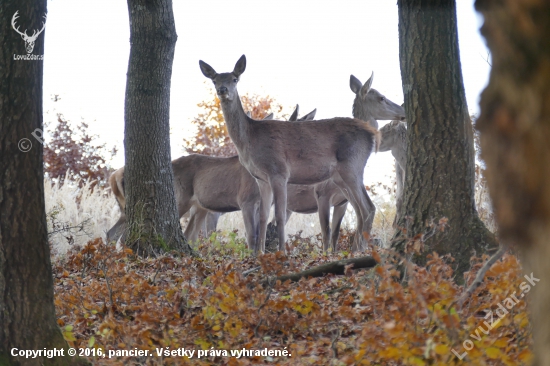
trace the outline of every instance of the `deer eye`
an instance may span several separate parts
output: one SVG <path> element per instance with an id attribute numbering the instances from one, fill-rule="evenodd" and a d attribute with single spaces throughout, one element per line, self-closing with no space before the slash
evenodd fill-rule
<path id="1" fill-rule="evenodd" d="M 233 80 L 234 83 L 237 83 L 238 81 L 237 77 L 236 79 L 235 77 Z"/>
<path id="2" fill-rule="evenodd" d="M 385 101 L 385 97 L 380 97 L 380 101 L 382 102 Z"/>

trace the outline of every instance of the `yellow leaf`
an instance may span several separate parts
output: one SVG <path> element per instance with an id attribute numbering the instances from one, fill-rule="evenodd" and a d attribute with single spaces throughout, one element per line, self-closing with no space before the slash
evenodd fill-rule
<path id="1" fill-rule="evenodd" d="M 507 339 L 503 338 L 499 339 L 493 343 L 493 346 L 500 348 L 505 348 L 508 344 L 509 343 Z"/>
<path id="2" fill-rule="evenodd" d="M 218 325 L 216 325 L 212 327 L 212 330 L 214 331 L 218 331 L 222 328 Z"/>
<path id="3" fill-rule="evenodd" d="M 416 357 L 412 357 L 410 358 L 409 359 L 409 363 L 412 365 L 425 366 L 426 364 L 426 363 L 423 359 Z"/>
<path id="4" fill-rule="evenodd" d="M 438 344 L 440 345 L 436 345 L 434 349 L 435 349 L 436 354 L 443 355 L 449 354 L 449 350 L 450 351 L 448 346 L 443 344 Z"/>
<path id="5" fill-rule="evenodd" d="M 490 348 L 485 349 L 486 356 L 492 359 L 496 359 L 500 357 L 501 356 L 501 352 L 498 348 L 492 347 L 488 347 Z"/>

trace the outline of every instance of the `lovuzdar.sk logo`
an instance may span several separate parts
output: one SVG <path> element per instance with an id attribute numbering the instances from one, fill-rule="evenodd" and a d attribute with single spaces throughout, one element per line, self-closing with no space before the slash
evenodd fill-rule
<path id="1" fill-rule="evenodd" d="M 39 35 L 44 31 L 46 23 L 47 18 L 47 14 L 44 14 L 44 20 L 42 23 L 42 29 L 38 30 L 34 29 L 32 35 L 28 36 L 26 28 L 24 32 L 19 31 L 19 26 L 16 25 L 16 21 L 19 17 L 17 10 L 13 15 L 11 23 L 12 27 L 21 37 L 25 43 L 26 55 L 18 55 L 14 54 L 14 60 L 43 60 L 43 55 L 36 55 L 32 54 L 34 48 L 35 42 Z"/>

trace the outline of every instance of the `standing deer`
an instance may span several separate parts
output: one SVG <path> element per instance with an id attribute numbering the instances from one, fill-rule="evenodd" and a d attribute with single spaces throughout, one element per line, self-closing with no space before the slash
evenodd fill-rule
<path id="1" fill-rule="evenodd" d="M 380 131 L 381 135 L 381 142 L 378 151 L 382 152 L 391 150 L 395 159 L 396 175 L 397 184 L 396 197 L 397 214 L 393 224 L 395 228 L 402 203 L 403 188 L 405 175 L 406 157 L 406 147 L 405 143 L 406 129 L 406 124 L 401 122 L 406 120 L 405 111 L 403 107 L 393 102 L 376 90 L 371 88 L 373 80 L 373 72 L 370 77 L 363 85 L 354 75 L 350 75 L 350 88 L 356 95 L 353 104 L 353 116 L 367 122 L 373 127 L 378 129 L 378 124 L 377 120 L 394 120 L 389 124 L 385 125 Z"/>
<path id="2" fill-rule="evenodd" d="M 287 184 L 296 184 L 309 185 L 332 180 L 343 192 L 354 208 L 357 219 L 357 233 L 370 233 L 375 208 L 367 194 L 363 182 L 363 174 L 366 163 L 377 142 L 378 131 L 361 120 L 349 118 L 336 118 L 325 120 L 296 123 L 279 121 L 254 121 L 245 115 L 237 90 L 237 84 L 246 67 L 246 59 L 244 54 L 237 62 L 232 72 L 219 74 L 209 65 L 199 60 L 201 72 L 213 82 L 222 107 L 229 134 L 239 153 L 239 159 L 244 166 L 257 181 L 261 195 L 259 244 L 255 248 L 255 252 L 264 252 L 268 212 L 273 196 L 280 251 L 284 250 L 287 201 Z M 357 235 L 356 249 L 361 246 L 363 240 L 362 235 Z"/>
<path id="3" fill-rule="evenodd" d="M 237 156 L 228 158 L 216 157 L 194 154 L 176 159 L 172 163 L 174 175 L 176 201 L 180 218 L 191 209 L 190 221 L 183 235 L 189 240 L 197 240 L 199 232 L 205 228 L 214 228 L 220 212 L 230 212 L 242 209 L 249 249 L 254 249 L 258 234 L 258 210 L 260 205 L 261 197 L 256 181 L 240 163 Z M 114 172 L 109 179 L 109 183 L 121 209 L 121 216 L 117 222 L 107 233 L 108 240 L 114 240 L 121 236 L 126 226 L 124 186 L 124 167 Z M 312 187 L 304 201 L 304 191 L 297 186 L 295 195 L 288 196 L 292 203 L 289 207 L 297 212 L 314 212 L 311 201 L 315 207 L 315 199 Z M 299 120 L 312 119 L 315 114 L 314 110 Z M 294 121 L 297 117 L 296 110 L 291 117 Z M 205 221 L 211 222 L 205 226 Z"/>
<path id="4" fill-rule="evenodd" d="M 397 120 L 393 120 L 380 129 L 381 137 L 381 141 L 379 149 L 379 152 L 390 151 L 395 159 L 396 181 L 397 185 L 396 192 L 396 215 L 392 225 L 395 229 L 400 218 L 400 214 L 403 201 L 403 194 L 405 173 L 407 158 L 406 154 L 407 146 L 406 136 L 407 130 L 406 123 Z"/>
<path id="5" fill-rule="evenodd" d="M 190 212 L 188 225 L 184 233 L 187 240 L 194 242 L 199 239 L 200 234 L 207 235 L 211 232 L 216 230 L 218 220 L 224 213 L 209 211 L 198 206 L 193 206 Z M 316 109 L 298 119 L 299 105 L 296 105 L 296 108 L 289 118 L 289 121 L 299 121 L 312 120 L 316 113 Z M 295 206 L 298 211 L 295 211 L 303 213 L 305 209 L 308 213 L 317 212 L 317 208 L 313 212 L 308 211 L 311 210 L 309 202 L 304 202 L 304 204 Z M 273 119 L 273 113 L 271 113 L 262 119 L 264 120 Z M 246 112 L 247 116 L 251 118 L 251 112 Z M 314 199 L 313 194 L 313 190 L 311 190 L 311 198 Z M 296 198 L 298 198 L 298 193 L 301 197 L 303 194 L 297 192 Z M 289 217 L 292 211 L 287 211 Z M 301 210 L 301 206 L 308 207 Z M 250 192 L 254 194 L 258 192 Z M 260 199 L 258 193 L 258 200 Z"/>

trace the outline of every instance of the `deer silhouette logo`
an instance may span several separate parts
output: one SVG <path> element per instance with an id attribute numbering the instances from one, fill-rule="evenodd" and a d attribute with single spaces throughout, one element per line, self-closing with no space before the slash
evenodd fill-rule
<path id="1" fill-rule="evenodd" d="M 14 30 L 19 34 L 20 34 L 25 43 L 25 47 L 28 54 L 32 53 L 34 48 L 35 42 L 38 36 L 44 31 L 47 18 L 46 13 L 44 16 L 44 20 L 42 29 L 38 31 L 34 30 L 31 36 L 27 35 L 27 29 L 23 32 L 19 31 L 19 26 L 16 27 L 16 19 L 19 18 L 17 10 L 12 18 L 12 22 L 11 23 Z"/>

